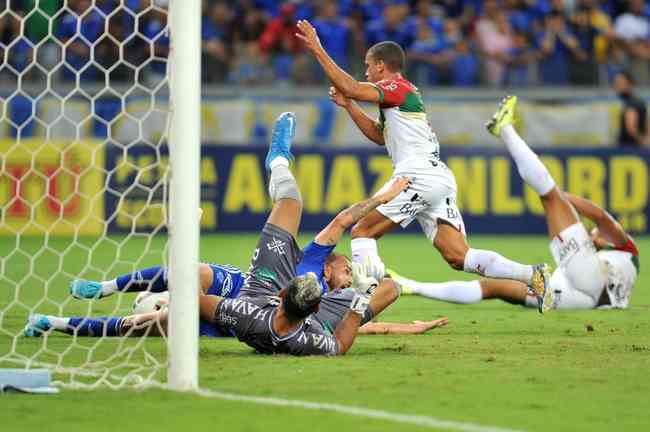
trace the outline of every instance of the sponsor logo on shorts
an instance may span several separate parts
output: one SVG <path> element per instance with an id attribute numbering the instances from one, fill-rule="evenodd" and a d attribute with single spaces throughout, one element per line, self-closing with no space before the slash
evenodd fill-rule
<path id="1" fill-rule="evenodd" d="M 262 267 L 255 271 L 255 277 L 262 281 L 269 283 L 275 281 L 277 278 L 277 274 L 273 271 L 266 267 Z"/>
<path id="2" fill-rule="evenodd" d="M 237 318 L 231 315 L 229 315 L 225 313 L 221 313 L 220 315 L 219 313 L 219 322 L 222 324 L 232 326 L 236 326 L 238 322 Z"/>
<path id="3" fill-rule="evenodd" d="M 570 255 L 577 253 L 580 247 L 575 239 L 572 239 L 567 242 L 563 243 L 559 249 L 559 253 L 560 261 L 562 261 Z"/>
<path id="4" fill-rule="evenodd" d="M 286 242 L 277 239 L 277 238 L 273 237 L 273 241 L 269 243 L 267 243 L 267 247 L 269 251 L 276 253 L 278 255 L 284 255 L 285 253 L 285 248 Z"/>
<path id="5" fill-rule="evenodd" d="M 400 213 L 405 214 L 410 216 L 414 216 L 417 212 L 417 208 L 415 204 L 409 202 L 402 205 L 400 209 Z"/>

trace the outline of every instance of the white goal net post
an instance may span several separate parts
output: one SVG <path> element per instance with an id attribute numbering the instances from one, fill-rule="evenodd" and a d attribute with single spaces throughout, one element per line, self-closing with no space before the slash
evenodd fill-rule
<path id="1" fill-rule="evenodd" d="M 59 386 L 92 388 L 105 385 L 114 388 L 155 385 L 182 391 L 198 388 L 198 259 L 199 222 L 196 216 L 199 204 L 201 0 L 34 0 L 22 2 L 0 1 L 0 162 L 0 368 L 49 368 Z M 75 331 L 70 335 L 50 330 L 38 338 L 25 336 L 22 332 L 30 313 L 62 317 L 116 317 L 130 314 L 135 294 L 121 293 L 103 299 L 83 300 L 71 298 L 68 286 L 73 279 L 108 280 L 154 264 L 167 266 L 171 298 L 167 338 L 84 336 Z"/>

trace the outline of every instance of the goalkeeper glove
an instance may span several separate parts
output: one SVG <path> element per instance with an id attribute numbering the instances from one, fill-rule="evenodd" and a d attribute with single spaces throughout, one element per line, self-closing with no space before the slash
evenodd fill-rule
<path id="1" fill-rule="evenodd" d="M 366 271 L 364 266 L 358 263 L 352 263 L 353 278 L 352 287 L 358 293 L 366 296 L 370 296 L 378 286 L 378 282 L 376 278 L 367 275 Z"/>
<path id="2" fill-rule="evenodd" d="M 358 293 L 356 293 L 351 302 L 350 306 L 350 310 L 359 315 L 363 317 L 366 311 L 369 306 L 369 298 L 365 295 Z"/>

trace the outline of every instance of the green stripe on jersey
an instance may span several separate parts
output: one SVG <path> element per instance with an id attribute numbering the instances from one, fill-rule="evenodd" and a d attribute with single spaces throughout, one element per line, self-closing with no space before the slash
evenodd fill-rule
<path id="1" fill-rule="evenodd" d="M 405 112 L 409 112 L 424 113 L 425 111 L 423 101 L 419 93 L 415 92 L 410 92 L 406 94 L 405 100 L 403 104 L 399 106 L 399 110 Z"/>

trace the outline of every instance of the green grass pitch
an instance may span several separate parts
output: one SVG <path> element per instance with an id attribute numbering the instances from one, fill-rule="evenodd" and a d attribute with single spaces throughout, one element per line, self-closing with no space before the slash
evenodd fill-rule
<path id="1" fill-rule="evenodd" d="M 200 340 L 200 383 L 203 388 L 240 394 L 337 403 L 482 425 L 530 431 L 560 431 L 650 430 L 650 296 L 648 267 L 644 266 L 643 252 L 650 249 L 650 238 L 640 238 L 641 272 L 630 308 L 625 311 L 554 312 L 542 317 L 534 311 L 494 301 L 463 307 L 405 295 L 379 318 L 383 320 L 402 321 L 449 316 L 450 326 L 419 336 L 360 336 L 349 354 L 341 358 L 300 358 L 260 356 L 235 340 Z M 104 391 L 65 391 L 56 396 L 0 395 L 3 431 L 142 431 L 215 430 L 232 431 L 390 431 L 425 430 L 420 427 L 321 411 L 253 405 L 161 391 Z M 113 237 L 94 248 L 83 247 L 67 239 L 50 240 L 49 249 L 42 249 L 43 238 L 21 239 L 19 253 L 9 254 L 16 246 L 16 238 L 0 238 L 0 253 L 6 279 L 0 281 L 0 309 L 12 304 L 2 321 L 2 329 L 16 334 L 22 327 L 30 307 L 53 313 L 61 303 L 66 314 L 85 313 L 89 305 L 67 297 L 67 281 L 87 264 L 92 267 L 84 276 L 96 277 L 103 271 L 114 273 L 132 269 L 129 265 L 147 247 L 146 239 Z M 449 269 L 421 235 L 388 235 L 379 245 L 386 264 L 407 276 L 423 280 L 469 279 L 467 275 Z M 551 259 L 545 237 L 476 236 L 471 238 L 474 247 L 494 249 L 510 257 L 532 263 Z M 246 267 L 257 236 L 251 235 L 203 236 L 200 250 L 203 260 Z M 92 313 L 101 314 L 127 310 L 133 298 L 132 294 L 96 302 Z M 80 341 L 79 346 L 66 352 L 66 364 L 79 364 L 95 340 Z M 47 342 L 54 354 L 71 346 L 67 335 L 52 335 Z M 14 350 L 28 354 L 41 347 L 42 341 L 21 339 Z M 146 342 L 148 351 L 163 357 L 164 344 L 160 340 Z M 0 332 L 0 356 L 12 349 L 10 336 Z M 139 267 L 158 263 L 160 254 L 150 253 L 138 262 Z M 105 340 L 95 349 L 109 351 L 118 340 Z M 156 239 L 150 247 L 160 251 L 163 239 Z M 349 253 L 349 242 L 344 240 L 338 250 Z M 10 280 L 22 282 L 19 294 Z M 52 284 L 45 296 L 43 280 Z M 93 244 L 90 238 L 80 245 Z"/>

